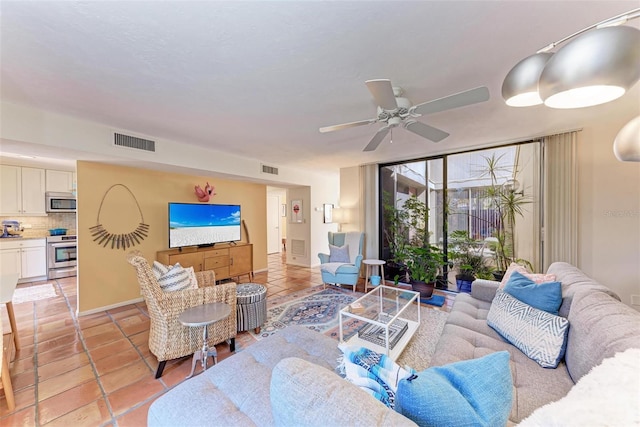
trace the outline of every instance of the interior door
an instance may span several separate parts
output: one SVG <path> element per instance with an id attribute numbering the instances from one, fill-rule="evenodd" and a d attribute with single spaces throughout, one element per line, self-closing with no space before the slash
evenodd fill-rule
<path id="1" fill-rule="evenodd" d="M 280 205 L 278 196 L 267 196 L 267 248 L 268 254 L 277 253 L 281 252 L 281 236 L 279 224 L 280 224 Z"/>

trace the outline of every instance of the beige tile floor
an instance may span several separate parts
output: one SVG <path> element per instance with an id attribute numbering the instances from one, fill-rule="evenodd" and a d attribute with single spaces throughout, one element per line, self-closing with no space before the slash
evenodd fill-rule
<path id="1" fill-rule="evenodd" d="M 148 407 L 159 396 L 184 380 L 191 367 L 191 357 L 168 361 L 161 378 L 156 380 L 154 375 L 158 362 L 148 349 L 149 320 L 144 303 L 133 304 L 87 316 L 76 317 L 76 278 L 51 280 L 56 289 L 57 297 L 14 305 L 22 348 L 16 355 L 10 367 L 17 408 L 12 412 L 8 411 L 4 394 L 0 391 L 0 426 L 145 426 Z M 319 269 L 285 265 L 284 254 L 269 255 L 268 271 L 256 274 L 253 281 L 267 286 L 269 297 L 287 294 L 322 283 Z M 239 333 L 235 344 L 241 348 L 255 342 L 250 333 Z M 216 346 L 221 360 L 231 355 L 228 345 L 224 343 Z M 3 324 L 8 331 L 8 318 L 3 305 Z M 453 297 L 448 295 L 444 311 L 453 303 Z M 46 282 L 34 282 L 18 285 L 23 287 L 41 284 Z M 358 286 L 359 291 L 364 291 L 362 281 Z M 240 282 L 249 281 L 245 275 Z"/>

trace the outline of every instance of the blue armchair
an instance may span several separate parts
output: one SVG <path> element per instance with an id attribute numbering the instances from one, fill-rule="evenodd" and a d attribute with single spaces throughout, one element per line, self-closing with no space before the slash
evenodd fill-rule
<path id="1" fill-rule="evenodd" d="M 352 285 L 354 293 L 358 281 L 361 264 L 363 258 L 362 254 L 364 239 L 364 233 L 358 232 L 337 233 L 328 232 L 328 241 L 330 246 L 339 247 L 331 255 L 322 253 L 318 253 L 321 263 L 320 267 L 323 283 L 326 287 L 327 283 L 339 285 Z M 344 249 L 344 245 L 348 245 L 348 260 L 344 258 L 340 259 L 337 253 L 342 248 L 342 255 L 346 255 Z"/>

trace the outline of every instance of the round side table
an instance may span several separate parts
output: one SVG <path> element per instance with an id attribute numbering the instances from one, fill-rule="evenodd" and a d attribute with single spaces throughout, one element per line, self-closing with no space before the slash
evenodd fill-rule
<path id="1" fill-rule="evenodd" d="M 369 277 L 376 274 L 369 274 L 371 273 L 378 273 L 381 279 L 381 283 L 384 283 L 384 266 L 386 263 L 385 261 L 376 259 L 366 259 L 362 261 L 365 267 L 365 292 L 371 287 L 376 287 L 377 285 L 370 284 Z"/>
<path id="2" fill-rule="evenodd" d="M 191 378 L 195 370 L 196 362 L 200 360 L 204 372 L 207 368 L 207 361 L 208 357 L 213 357 L 214 363 L 217 363 L 217 353 L 215 346 L 210 349 L 208 345 L 208 325 L 215 323 L 228 317 L 231 312 L 230 305 L 219 302 L 215 302 L 189 308 L 182 313 L 178 318 L 179 322 L 185 326 L 192 327 L 203 327 L 203 346 L 201 350 L 197 350 L 193 356 L 191 373 L 185 378 Z"/>

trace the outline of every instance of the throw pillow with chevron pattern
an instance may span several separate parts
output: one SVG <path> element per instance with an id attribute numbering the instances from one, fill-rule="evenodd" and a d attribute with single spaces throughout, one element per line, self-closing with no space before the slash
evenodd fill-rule
<path id="1" fill-rule="evenodd" d="M 498 290 L 490 308 L 487 318 L 487 324 L 508 341 L 541 366 L 547 368 L 556 368 L 559 362 L 564 357 L 566 337 L 570 326 L 567 319 L 532 307 L 524 303 L 505 292 Z"/>

